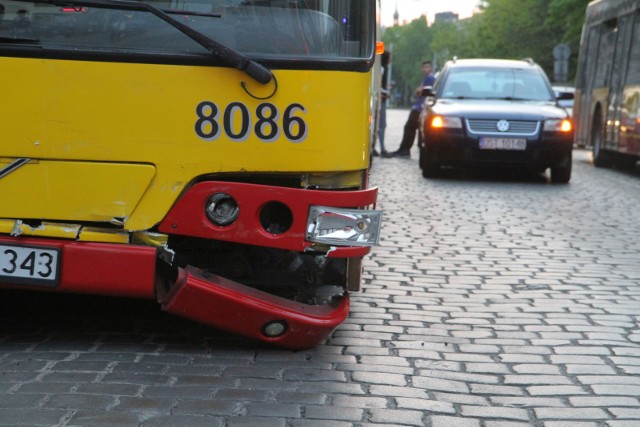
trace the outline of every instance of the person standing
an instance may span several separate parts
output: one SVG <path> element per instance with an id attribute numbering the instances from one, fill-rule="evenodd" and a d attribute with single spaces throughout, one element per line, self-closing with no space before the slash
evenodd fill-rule
<path id="1" fill-rule="evenodd" d="M 421 137 L 418 131 L 420 124 L 420 116 L 425 99 L 422 95 L 422 88 L 425 86 L 434 86 L 435 78 L 432 72 L 432 61 L 424 61 L 422 64 L 422 70 L 424 77 L 421 84 L 416 91 L 416 100 L 412 106 L 409 116 L 404 127 L 403 137 L 399 149 L 391 154 L 394 157 L 410 157 L 410 150 L 413 145 L 417 133 L 419 138 Z"/>

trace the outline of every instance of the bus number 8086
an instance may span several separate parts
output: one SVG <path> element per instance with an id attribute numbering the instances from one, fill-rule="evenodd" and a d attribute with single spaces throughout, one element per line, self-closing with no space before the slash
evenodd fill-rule
<path id="1" fill-rule="evenodd" d="M 306 139 L 308 130 L 306 122 L 300 115 L 307 112 L 303 105 L 296 103 L 289 104 L 281 114 L 279 107 L 271 103 L 265 102 L 258 105 L 252 115 L 248 107 L 240 102 L 233 102 L 227 105 L 223 112 L 216 103 L 209 101 L 203 101 L 196 106 L 196 114 L 195 131 L 198 137 L 207 141 L 215 141 L 223 132 L 229 140 L 236 142 L 244 142 L 251 134 L 251 129 L 256 137 L 264 142 L 275 142 L 282 133 L 289 142 L 300 143 Z"/>

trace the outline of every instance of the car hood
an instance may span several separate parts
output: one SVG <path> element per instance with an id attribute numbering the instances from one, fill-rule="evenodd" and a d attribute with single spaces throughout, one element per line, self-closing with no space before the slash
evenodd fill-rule
<path id="1" fill-rule="evenodd" d="M 477 119 L 487 118 L 496 119 L 528 120 L 561 119 L 567 117 L 567 112 L 562 108 L 551 102 L 529 101 L 489 100 L 478 100 L 474 99 L 464 100 L 459 100 L 439 99 L 433 104 L 427 107 L 435 114 L 454 116 Z"/>

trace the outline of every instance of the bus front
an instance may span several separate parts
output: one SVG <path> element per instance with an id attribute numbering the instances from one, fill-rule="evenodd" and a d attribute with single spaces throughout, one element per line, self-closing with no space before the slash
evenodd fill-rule
<path id="1" fill-rule="evenodd" d="M 376 1 L 372 0 L 254 1 L 226 0 L 167 1 L 73 0 L 7 1 L 0 17 L 1 122 L 0 173 L 0 287 L 148 298 L 157 298 L 164 310 L 225 330 L 290 348 L 306 348 L 321 342 L 349 313 L 349 291 L 359 290 L 362 259 L 378 241 L 382 213 L 375 209 L 377 190 L 366 186 L 373 115 Z"/>

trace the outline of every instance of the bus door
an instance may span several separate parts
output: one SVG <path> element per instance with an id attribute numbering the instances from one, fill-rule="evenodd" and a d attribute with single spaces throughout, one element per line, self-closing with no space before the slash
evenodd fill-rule
<path id="1" fill-rule="evenodd" d="M 597 61 L 590 59 L 597 58 L 601 29 L 598 25 L 589 28 L 586 39 L 586 55 L 582 55 L 579 59 L 583 62 L 580 67 L 581 72 L 578 78 L 580 81 L 578 85 L 580 89 L 576 93 L 574 112 L 578 114 L 577 120 L 582 124 L 591 123 L 594 118 L 592 117 L 594 104 L 591 93 L 594 87 L 594 77 Z M 586 145 L 591 145 L 591 126 L 580 126 L 577 130 L 578 132 L 576 136 L 579 144 Z"/>
<path id="2" fill-rule="evenodd" d="M 593 126 L 592 139 L 595 132 L 600 132 L 604 129 L 603 137 L 607 135 L 607 124 L 605 119 L 608 115 L 606 110 L 608 104 L 611 70 L 614 53 L 614 48 L 616 44 L 616 37 L 618 32 L 617 19 L 613 19 L 605 22 L 598 30 L 599 36 L 596 60 L 590 61 L 595 68 L 591 78 L 592 84 L 590 88 L 591 97 L 590 110 L 593 114 L 592 119 Z M 608 140 L 606 136 L 602 142 L 602 148 L 609 147 Z M 592 140 L 590 144 L 595 144 Z"/>
<path id="3" fill-rule="evenodd" d="M 623 95 L 623 90 L 626 72 L 631 34 L 632 15 L 626 15 L 619 18 L 614 34 L 616 38 L 615 47 L 611 64 L 611 71 L 609 85 L 606 118 L 606 137 L 605 146 L 619 147 L 620 113 Z"/>

